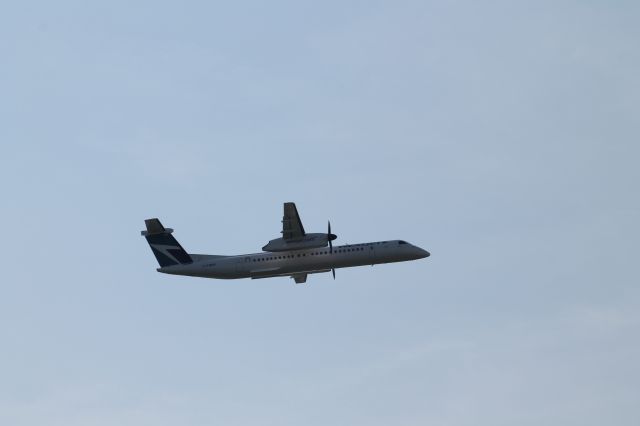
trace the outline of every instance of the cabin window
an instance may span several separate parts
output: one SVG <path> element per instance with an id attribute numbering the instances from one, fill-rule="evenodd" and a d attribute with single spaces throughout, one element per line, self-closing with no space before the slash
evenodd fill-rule
<path id="1" fill-rule="evenodd" d="M 402 241 L 402 240 L 397 243 L 401 245 L 407 244 L 407 242 L 406 241 Z"/>

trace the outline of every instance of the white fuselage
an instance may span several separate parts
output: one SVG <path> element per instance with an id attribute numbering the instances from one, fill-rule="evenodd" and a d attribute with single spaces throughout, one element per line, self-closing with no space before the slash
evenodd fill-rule
<path id="1" fill-rule="evenodd" d="M 170 274 L 223 279 L 252 278 L 263 278 L 308 273 L 327 272 L 333 269 L 414 260 L 429 256 L 428 252 L 418 247 L 399 240 L 338 246 L 334 246 L 332 253 L 329 247 L 279 252 L 268 252 L 231 256 L 193 255 L 193 263 L 170 266 L 158 268 L 159 272 Z"/>

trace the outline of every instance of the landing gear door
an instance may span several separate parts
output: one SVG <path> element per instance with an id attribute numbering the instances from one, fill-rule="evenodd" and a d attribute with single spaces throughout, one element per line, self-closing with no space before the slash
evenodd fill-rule
<path id="1" fill-rule="evenodd" d="M 371 265 L 373 266 L 377 260 L 376 252 L 374 244 L 370 244 L 366 249 L 367 250 Z"/>
<path id="2" fill-rule="evenodd" d="M 235 260 L 235 272 L 241 273 L 248 272 L 249 270 L 249 265 L 251 261 L 251 257 L 239 257 L 239 258 Z"/>

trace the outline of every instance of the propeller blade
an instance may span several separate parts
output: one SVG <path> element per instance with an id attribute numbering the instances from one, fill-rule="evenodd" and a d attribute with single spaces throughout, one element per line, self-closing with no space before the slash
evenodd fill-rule
<path id="1" fill-rule="evenodd" d="M 329 220 L 328 223 L 328 230 L 327 237 L 329 244 L 330 249 L 330 253 L 333 253 L 332 238 L 331 229 L 331 225 Z M 335 278 L 335 270 L 334 272 L 334 280 Z"/>
<path id="2" fill-rule="evenodd" d="M 333 279 L 335 280 L 335 268 L 332 268 Z"/>

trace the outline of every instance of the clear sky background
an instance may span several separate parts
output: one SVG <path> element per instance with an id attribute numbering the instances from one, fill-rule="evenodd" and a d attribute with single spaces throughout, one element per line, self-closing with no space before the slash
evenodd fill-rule
<path id="1" fill-rule="evenodd" d="M 0 171 L 2 235 L 0 292 L 0 425 L 186 425 L 637 425 L 640 418 L 640 249 L 640 145 L 640 4 L 636 1 L 290 1 L 258 2 L 74 1 L 3 1 L 0 16 Z M 324 232 L 329 218 L 340 243 L 403 238 L 432 252 L 431 258 L 408 263 L 338 270 L 335 282 L 329 273 L 310 277 L 306 285 L 295 285 L 291 279 L 221 281 L 159 275 L 154 257 L 140 233 L 145 217 L 159 217 L 189 252 L 220 254 L 252 253 L 279 235 L 283 201 L 296 201 L 307 231 Z"/>

